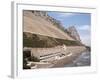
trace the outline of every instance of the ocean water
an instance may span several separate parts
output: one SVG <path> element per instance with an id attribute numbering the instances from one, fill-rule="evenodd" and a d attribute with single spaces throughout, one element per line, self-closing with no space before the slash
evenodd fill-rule
<path id="1" fill-rule="evenodd" d="M 91 64 L 91 56 L 90 51 L 86 50 L 87 51 L 81 52 L 83 53 L 74 60 L 73 61 L 72 63 L 64 65 L 66 66 L 64 67 L 71 67 L 84 66 L 90 66 Z"/>

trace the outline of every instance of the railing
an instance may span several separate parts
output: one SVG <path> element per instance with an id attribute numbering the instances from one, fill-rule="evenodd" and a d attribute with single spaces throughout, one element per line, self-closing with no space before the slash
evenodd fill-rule
<path id="1" fill-rule="evenodd" d="M 61 52 L 55 52 L 57 53 L 52 53 L 47 55 L 41 56 L 40 55 L 40 60 L 41 60 L 53 57 L 60 54 L 62 54 Z M 59 53 L 59 54 L 58 54 L 58 53 Z"/>

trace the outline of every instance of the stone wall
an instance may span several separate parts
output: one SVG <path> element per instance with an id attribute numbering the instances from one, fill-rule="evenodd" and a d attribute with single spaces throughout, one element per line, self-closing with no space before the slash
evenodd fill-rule
<path id="1" fill-rule="evenodd" d="M 40 58 L 40 56 L 46 55 L 50 55 L 48 54 L 52 55 L 56 53 L 58 54 L 61 53 L 65 53 L 62 51 L 64 51 L 62 46 L 56 46 L 58 47 L 48 48 L 32 48 L 31 50 L 31 54 L 32 56 L 36 56 L 36 57 Z"/>
<path id="2" fill-rule="evenodd" d="M 73 53 L 79 53 L 85 50 L 86 48 L 83 46 L 66 46 L 66 48 L 63 44 L 63 46 L 58 46 L 50 48 L 24 48 L 24 51 L 26 49 L 31 50 L 31 56 L 35 56 L 39 58 L 40 58 L 40 56 L 51 54 L 52 55 L 56 53 L 60 54 L 58 53 L 62 54 L 60 53 L 66 54 L 70 52 Z"/>

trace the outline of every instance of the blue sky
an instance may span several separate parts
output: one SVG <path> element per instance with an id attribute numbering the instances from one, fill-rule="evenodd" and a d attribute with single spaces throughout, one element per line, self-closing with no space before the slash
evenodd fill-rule
<path id="1" fill-rule="evenodd" d="M 83 43 L 89 46 L 90 46 L 91 42 L 90 44 L 91 40 L 90 37 L 91 23 L 91 14 L 87 13 L 71 13 L 67 12 L 69 13 L 61 12 L 48 12 L 48 15 L 51 16 L 56 19 L 60 21 L 64 28 L 68 28 L 70 26 L 75 26 L 78 32 Z"/>

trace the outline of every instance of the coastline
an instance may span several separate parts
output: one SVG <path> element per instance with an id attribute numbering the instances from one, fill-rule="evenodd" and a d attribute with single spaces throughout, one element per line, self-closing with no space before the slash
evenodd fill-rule
<path id="1" fill-rule="evenodd" d="M 72 63 L 75 59 L 79 57 L 82 53 L 83 52 L 86 50 L 85 48 L 80 50 L 76 49 L 74 49 L 72 48 L 74 50 L 70 51 L 72 54 L 73 55 L 67 56 L 64 58 L 60 60 L 54 61 L 53 62 L 54 66 L 53 64 L 52 68 L 63 67 L 64 67 L 64 65 Z M 71 47 L 69 48 L 71 49 Z"/>
<path id="2" fill-rule="evenodd" d="M 65 67 L 63 66 L 71 63 L 82 54 L 82 51 L 83 53 L 86 49 L 85 46 L 67 46 L 67 50 L 65 51 L 67 51 L 65 56 L 60 58 L 61 59 L 57 59 L 47 62 L 49 63 L 43 62 L 33 62 L 31 63 L 36 65 L 38 66 L 34 69 L 36 69 L 40 68 L 38 69 L 43 68 L 54 68 Z M 69 53 L 68 54 L 68 52 L 69 52 Z"/>

